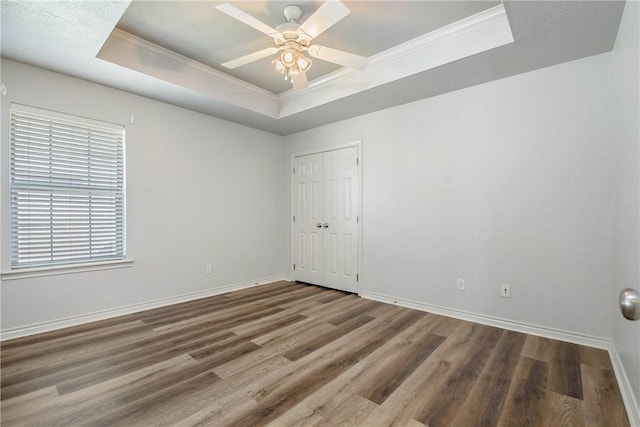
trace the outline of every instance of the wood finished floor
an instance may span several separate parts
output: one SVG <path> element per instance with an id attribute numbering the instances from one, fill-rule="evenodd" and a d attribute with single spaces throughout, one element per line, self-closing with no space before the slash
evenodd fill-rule
<path id="1" fill-rule="evenodd" d="M 302 284 L 281 282 L 1 343 L 1 426 L 146 426 L 150 425 L 203 426 L 339 426 L 620 426 L 629 425 L 607 352 L 362 299 L 352 294 Z"/>

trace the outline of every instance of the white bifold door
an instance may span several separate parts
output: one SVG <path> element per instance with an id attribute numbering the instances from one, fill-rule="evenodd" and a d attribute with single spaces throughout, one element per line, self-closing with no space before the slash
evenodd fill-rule
<path id="1" fill-rule="evenodd" d="M 293 248 L 294 280 L 320 285 L 351 292 L 357 292 L 358 268 L 358 257 L 359 185 L 359 169 L 358 147 L 349 147 L 294 158 L 293 183 Z"/>

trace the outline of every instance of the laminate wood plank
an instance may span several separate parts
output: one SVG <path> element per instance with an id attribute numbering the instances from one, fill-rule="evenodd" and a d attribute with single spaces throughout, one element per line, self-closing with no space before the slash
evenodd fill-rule
<path id="1" fill-rule="evenodd" d="M 142 320 L 147 324 L 153 327 L 155 331 L 164 331 L 169 329 L 182 328 L 194 325 L 200 323 L 215 321 L 223 322 L 239 321 L 244 321 L 246 315 L 260 316 L 264 312 L 274 313 L 283 311 L 285 310 L 277 306 L 284 301 L 288 301 L 293 297 L 289 294 L 279 294 L 275 296 L 268 297 L 251 305 L 246 302 L 242 305 L 235 302 L 226 304 L 225 307 L 218 307 L 214 309 L 211 307 L 205 307 L 197 311 L 191 311 L 183 313 L 178 316 L 172 316 L 152 321 Z"/>
<path id="2" fill-rule="evenodd" d="M 147 425 L 158 425 L 173 426 L 184 425 L 188 426 L 197 425 L 206 425 L 219 426 L 230 425 L 223 422 L 223 417 L 237 416 L 236 412 L 242 410 L 239 408 L 254 408 L 258 403 L 250 397 L 252 392 L 264 379 L 277 377 L 280 370 L 285 369 L 292 363 L 286 359 L 278 356 L 263 360 L 223 381 L 217 382 L 206 389 L 192 394 L 188 399 L 167 403 L 166 408 L 162 414 L 149 414 Z"/>
<path id="3" fill-rule="evenodd" d="M 450 361 L 455 364 L 464 362 L 468 357 L 467 350 L 473 350 L 475 344 L 478 340 L 477 333 L 486 333 L 489 327 L 482 325 L 460 320 L 458 320 L 456 326 L 444 342 L 434 353 L 434 357 Z M 436 329 L 434 327 L 434 334 Z"/>
<path id="4" fill-rule="evenodd" d="M 380 304 L 376 302 L 367 300 L 359 300 L 348 308 L 341 312 L 335 315 L 327 317 L 324 321 L 331 324 L 338 326 L 348 321 L 361 315 L 365 315 Z"/>
<path id="5" fill-rule="evenodd" d="M 233 392 L 222 395 L 215 401 L 178 423 L 179 426 L 204 425 L 236 425 L 239 414 L 251 414 L 257 411 L 268 412 L 271 408 L 258 408 L 258 403 L 252 399 L 250 403 L 244 399 L 248 396 L 258 397 L 257 400 L 261 400 L 260 394 L 265 393 L 265 388 L 279 388 L 286 389 L 286 381 L 294 383 L 311 371 L 317 368 L 320 363 L 339 358 L 344 354 L 346 348 L 353 340 L 353 334 L 347 334 L 301 359 L 291 362 L 278 371 L 269 372 L 255 379 L 249 384 L 244 384 L 244 387 L 236 386 L 236 379 L 244 374 L 240 371 L 228 378 L 229 388 Z M 401 313 L 394 311 L 388 311 L 386 315 L 367 323 L 358 330 L 358 337 L 364 340 L 368 337 L 377 334 L 377 330 L 391 319 L 398 317 Z M 325 325 L 335 329 L 334 325 L 325 324 Z"/>
<path id="6" fill-rule="evenodd" d="M 581 373 L 580 365 L 581 361 L 580 346 L 574 344 L 558 341 L 556 341 L 546 349 L 551 354 L 548 358 L 549 362 L 549 375 L 547 389 L 571 397 L 578 399 L 583 399 Z"/>
<path id="7" fill-rule="evenodd" d="M 584 386 L 584 396 L 585 418 L 588 425 L 628 427 L 629 423 L 626 413 L 623 406 L 621 394 L 616 382 L 615 376 L 612 370 L 599 368 L 594 366 L 582 365 L 582 379 Z"/>
<path id="8" fill-rule="evenodd" d="M 214 368 L 214 372 L 221 377 L 226 379 L 254 365 L 259 361 L 278 355 L 287 350 L 303 344 L 308 341 L 312 340 L 314 336 L 325 333 L 327 331 L 335 328 L 335 326 L 327 324 L 315 324 L 311 318 L 308 322 L 299 324 L 303 330 L 296 330 L 291 333 L 273 339 L 262 345 L 260 349 L 232 360 Z M 259 344 L 256 338 L 252 342 Z"/>
<path id="9" fill-rule="evenodd" d="M 321 323 L 316 319 L 307 317 L 307 318 L 296 323 L 274 330 L 252 339 L 256 344 L 264 346 L 266 345 L 270 345 L 275 342 L 281 342 L 284 340 L 296 335 L 310 335 L 308 339 L 317 334 L 311 334 L 310 330 L 308 334 L 304 333 L 310 329 L 308 328 L 314 328 L 322 326 L 322 328 L 329 330 L 330 329 L 335 329 L 336 326 L 325 323 Z"/>
<path id="10" fill-rule="evenodd" d="M 66 394 L 103 381 L 125 374 L 129 373 L 149 364 L 155 364 L 174 357 L 209 346 L 227 343 L 237 336 L 226 330 L 209 336 L 192 337 L 189 341 L 181 341 L 180 345 L 164 342 L 160 342 L 150 346 L 142 346 L 133 352 L 124 352 L 112 358 L 100 360 L 87 364 L 70 371 L 64 371 L 60 374 L 68 377 L 59 380 L 57 387 L 60 394 Z"/>
<path id="11" fill-rule="evenodd" d="M 3 375 L 2 382 L 2 397 L 9 397 L 55 384 L 62 395 L 92 384 L 134 371 L 145 365 L 152 365 L 162 361 L 170 359 L 185 352 L 185 347 L 194 348 L 193 342 L 181 346 L 168 343 L 164 337 L 153 337 L 153 339 L 145 340 L 122 347 L 106 351 L 99 355 L 90 356 L 80 362 L 74 360 L 58 365 L 30 370 L 18 375 Z M 195 348 L 236 336 L 227 331 L 202 338 L 202 333 L 198 334 L 199 338 L 199 345 Z"/>
<path id="12" fill-rule="evenodd" d="M 434 385 L 441 383 L 448 373 L 452 363 L 435 358 L 432 354 L 401 386 L 363 421 L 362 426 L 389 426 L 402 427 L 418 421 L 413 418 L 424 408 L 425 403 L 438 398 L 438 394 Z"/>
<path id="13" fill-rule="evenodd" d="M 524 357 L 541 361 L 548 362 L 550 354 L 548 350 L 549 347 L 554 345 L 553 340 L 543 337 L 528 335 L 521 353 L 522 357 Z"/>
<path id="14" fill-rule="evenodd" d="M 148 366 L 128 374 L 86 388 L 77 392 L 62 396 L 56 400 L 31 408 L 30 413 L 17 414 L 12 411 L 8 411 L 13 422 L 5 425 L 24 425 L 37 426 L 60 425 L 78 425 L 78 421 L 92 415 L 97 411 L 116 411 L 122 402 L 134 401 L 137 396 L 147 395 L 157 379 L 168 373 L 170 375 L 196 363 L 194 359 L 185 354 L 175 358 L 153 365 Z M 3 417 L 6 415 L 3 409 Z"/>
<path id="15" fill-rule="evenodd" d="M 292 369 L 276 381 L 264 386 L 261 390 L 257 391 L 254 396 L 258 401 L 275 390 L 286 388 L 286 381 L 294 382 L 309 372 L 314 372 L 319 364 L 331 363 L 336 360 L 341 361 L 352 352 L 357 351 L 368 344 L 375 344 L 379 342 L 380 331 L 388 330 L 389 325 L 394 325 L 410 313 L 397 311 L 389 311 L 386 316 L 381 316 L 376 319 L 365 322 L 358 329 L 353 329 L 329 342 L 303 357 L 295 359 L 295 363 L 291 365 Z M 281 353 L 285 358 L 288 350 Z"/>
<path id="16" fill-rule="evenodd" d="M 6 377 L 21 374 L 36 369 L 49 368 L 58 366 L 71 361 L 80 364 L 89 359 L 97 357 L 101 354 L 111 351 L 115 348 L 122 347 L 150 339 L 156 335 L 151 329 L 145 329 L 138 332 L 118 337 L 79 344 L 65 348 L 60 348 L 53 344 L 43 351 L 22 356 L 6 364 L 2 364 L 3 373 Z"/>
<path id="17" fill-rule="evenodd" d="M 311 287 L 318 291 L 307 296 L 299 299 L 297 299 L 279 304 L 278 306 L 285 309 L 289 309 L 299 307 L 300 305 L 313 302 L 309 307 L 304 308 L 304 310 L 314 308 L 318 309 L 322 307 L 326 308 L 329 307 L 326 302 L 323 301 L 326 299 L 326 289 L 318 287 Z M 348 296 L 351 295 L 345 292 L 340 292 L 336 291 L 341 299 Z M 335 298 L 336 300 L 339 298 Z"/>
<path id="18" fill-rule="evenodd" d="M 115 378 L 119 376 L 134 372 L 148 365 L 154 365 L 174 358 L 185 354 L 179 350 L 172 349 L 165 352 L 147 355 L 146 356 L 134 359 L 128 362 L 120 363 L 115 366 L 108 366 L 85 374 L 79 377 L 68 375 L 60 379 L 57 385 L 58 392 L 62 395 L 74 392 L 95 384 Z"/>
<path id="19" fill-rule="evenodd" d="M 323 418 L 326 414 L 334 412 L 348 396 L 355 395 L 361 396 L 379 389 L 389 389 L 403 382 L 393 378 L 395 362 L 407 357 L 420 344 L 425 345 L 421 338 L 429 335 L 432 315 L 427 315 L 396 335 L 368 356 L 343 373 L 335 380 L 308 396 L 284 415 L 277 419 L 286 425 L 298 425 L 317 422 L 318 418 Z M 438 341 L 444 338 L 433 335 Z M 372 378 L 379 376 L 381 380 Z"/>
<path id="20" fill-rule="evenodd" d="M 311 427 L 329 425 L 323 422 L 323 419 L 321 413 L 315 411 L 306 406 L 304 402 L 296 405 L 284 414 L 266 425 L 269 427 L 296 426 L 297 427 Z M 368 426 L 368 424 L 360 424 L 363 426 Z"/>
<path id="21" fill-rule="evenodd" d="M 433 325 L 431 331 L 434 334 L 439 335 L 444 337 L 448 337 L 455 332 L 458 327 L 460 326 L 461 322 L 460 320 L 449 317 L 438 315 L 432 315 L 436 318 L 433 319 Z"/>
<path id="22" fill-rule="evenodd" d="M 251 310 L 245 308 L 241 309 L 235 309 L 231 312 L 212 313 L 207 315 L 203 315 L 193 319 L 182 320 L 174 324 L 166 325 L 154 329 L 154 332 L 163 334 L 172 333 L 180 334 L 186 330 L 197 328 L 204 328 L 214 333 L 218 331 L 226 331 L 242 324 L 278 313 L 282 313 L 284 310 L 278 307 L 272 306 L 266 307 L 257 307 Z"/>
<path id="23" fill-rule="evenodd" d="M 312 289 L 281 289 L 283 288 L 272 291 L 265 290 L 264 296 L 257 295 L 243 299 L 237 298 L 229 298 L 219 301 L 214 296 L 209 303 L 191 304 L 185 306 L 169 314 L 165 313 L 150 315 L 142 319 L 145 323 L 156 328 L 166 325 L 179 325 L 183 322 L 191 322 L 202 316 L 208 316 L 225 312 L 232 313 L 236 310 L 244 310 L 248 307 L 248 303 L 253 302 L 252 308 L 259 308 L 274 307 L 285 302 L 293 300 L 299 295 L 308 295 L 318 291 Z"/>
<path id="24" fill-rule="evenodd" d="M 335 302 L 327 306 L 325 305 L 308 309 L 299 313 L 308 317 L 320 318 L 324 321 L 332 316 L 339 315 L 345 310 L 349 308 L 360 300 L 362 300 L 353 294 L 348 294 L 348 295 L 335 301 Z"/>
<path id="25" fill-rule="evenodd" d="M 422 409 L 414 416 L 416 420 L 432 427 L 449 425 L 458 413 L 484 367 L 503 331 L 495 328 L 475 324 L 470 330 L 477 330 L 464 344 L 466 356 L 464 361 L 459 357 L 448 354 L 448 360 L 453 364 L 441 382 L 434 386 L 438 392 L 438 398 L 424 405 Z"/>
<path id="26" fill-rule="evenodd" d="M 385 369 L 372 376 L 368 382 L 368 387 L 360 392 L 363 397 L 379 405 L 383 403 L 416 369 L 446 338 L 429 333 L 422 335 L 417 335 L 416 340 L 412 340 L 401 344 L 396 350 L 396 354 L 390 357 L 388 362 L 384 365 Z"/>
<path id="27" fill-rule="evenodd" d="M 37 335 L 38 338 L 28 337 L 30 339 L 22 338 L 1 343 L 0 350 L 2 354 L 1 362 L 3 367 L 10 368 L 28 359 L 30 363 L 33 359 L 47 357 L 53 347 L 58 354 L 63 352 L 72 353 L 80 347 L 91 346 L 126 338 L 150 331 L 150 328 L 138 320 L 121 324 L 114 324 L 108 328 L 100 328 L 95 331 L 88 330 L 83 324 L 81 332 L 74 336 L 70 330 L 61 335 L 55 331 Z M 29 343 L 17 347 L 15 341 Z"/>
<path id="28" fill-rule="evenodd" d="M 608 351 L 601 349 L 583 346 L 580 346 L 580 358 L 581 364 L 587 365 L 603 369 L 613 369 L 610 357 Z"/>
<path id="29" fill-rule="evenodd" d="M 577 399 L 551 391 L 548 391 L 545 398 L 547 402 L 541 424 L 550 426 L 557 425 L 576 427 L 587 426 L 586 421 L 584 417 L 585 413 L 583 400 Z"/>
<path id="30" fill-rule="evenodd" d="M 9 425 L 17 419 L 31 417 L 33 412 L 33 408 L 54 405 L 59 396 L 54 385 L 39 390 L 2 401 L 1 405 L 2 411 L 0 411 L 0 425 Z"/>
<path id="31" fill-rule="evenodd" d="M 2 343 L 0 347 L 0 421 L 3 426 L 76 426 L 119 425 L 128 427 L 260 425 L 283 426 L 405 426 L 417 427 L 445 425 L 460 426 L 625 426 L 629 424 L 607 351 L 499 329 L 359 298 L 355 295 L 310 285 L 279 282 L 269 285 L 246 289 Z"/>
<path id="32" fill-rule="evenodd" d="M 542 421 L 545 417 L 545 407 L 546 387 L 548 375 L 548 368 L 547 363 L 539 360 L 521 357 L 514 373 L 514 377 L 501 415 L 499 419 L 498 425 L 503 427 L 524 426 L 542 426 Z"/>
<path id="33" fill-rule="evenodd" d="M 67 339 L 71 339 L 75 341 L 82 337 L 94 337 L 95 335 L 106 334 L 108 335 L 116 331 L 132 327 L 140 326 L 140 319 L 144 315 L 140 313 L 134 313 L 132 314 L 96 321 L 43 333 L 8 340 L 0 342 L 0 347 L 2 351 L 2 356 L 11 354 L 12 350 L 17 350 L 20 352 L 36 349 L 42 345 L 51 345 L 54 341 L 59 345 Z"/>
<path id="34" fill-rule="evenodd" d="M 302 307 L 298 308 L 294 308 L 284 309 L 280 307 L 283 311 L 274 313 L 274 314 L 246 322 L 236 327 L 228 328 L 235 334 L 245 336 L 253 336 L 254 338 L 271 333 L 289 325 L 301 321 L 310 319 L 306 316 L 299 314 L 299 310 L 318 304 L 314 302 L 302 303 Z M 283 318 L 293 319 L 297 319 L 297 322 L 287 323 L 283 323 Z M 260 331 L 259 335 L 254 334 L 256 331 Z"/>
<path id="35" fill-rule="evenodd" d="M 207 389 L 221 379 L 212 372 L 207 371 L 194 376 L 180 379 L 147 395 L 143 398 L 137 401 L 121 406 L 117 412 L 111 412 L 99 413 L 90 419 L 83 420 L 83 424 L 91 426 L 98 425 L 142 426 L 148 424 L 150 417 L 167 416 L 171 415 L 171 408 L 168 407 L 169 402 L 176 400 L 187 400 L 193 397 L 193 395 Z"/>
<path id="36" fill-rule="evenodd" d="M 326 292 L 324 292 L 322 296 L 318 301 L 324 304 L 334 302 L 339 299 L 348 296 L 349 294 L 345 292 L 333 290 L 329 290 Z"/>
<path id="37" fill-rule="evenodd" d="M 314 391 L 323 386 L 371 353 L 385 342 L 390 337 L 414 323 L 426 314 L 415 312 L 405 312 L 393 319 L 388 320 L 378 331 L 375 335 L 366 340 L 362 340 L 354 343 L 335 358 L 327 360 L 299 376 L 293 376 L 283 383 L 262 389 L 254 396 L 260 403 L 258 408 L 234 420 L 233 425 L 263 425 L 273 420 L 285 412 Z"/>
<path id="38" fill-rule="evenodd" d="M 484 426 L 495 426 L 502 411 L 509 389 L 515 369 L 519 361 L 521 352 L 527 335 L 511 331 L 505 331 L 502 335 L 469 395 L 451 424 L 463 426 L 467 425 Z"/>
<path id="39" fill-rule="evenodd" d="M 369 400 L 357 395 L 352 395 L 348 397 L 332 411 L 325 414 L 321 419 L 316 422 L 316 426 L 329 426 L 338 427 L 357 426 L 362 425 L 363 420 L 367 417 L 369 413 L 377 407 L 377 405 Z"/>
<path id="40" fill-rule="evenodd" d="M 337 327 L 315 337 L 311 340 L 305 343 L 304 346 L 297 346 L 284 353 L 283 356 L 293 361 L 297 360 L 315 351 L 320 348 L 353 331 L 375 319 L 365 315 L 361 315 L 344 323 Z"/>
<path id="41" fill-rule="evenodd" d="M 86 354 L 79 352 L 82 356 L 64 359 L 58 362 L 43 366 L 35 366 L 31 369 L 22 371 L 18 373 L 3 372 L 2 387 L 5 392 L 9 392 L 9 387 L 19 383 L 26 384 L 35 381 L 35 389 L 45 384 L 53 384 L 60 381 L 66 377 L 79 377 L 87 373 L 94 373 L 105 366 L 113 367 L 131 360 L 142 354 L 153 353 L 167 349 L 169 339 L 181 338 L 177 341 L 172 341 L 171 349 L 175 350 L 175 345 L 186 341 L 190 338 L 197 337 L 201 339 L 203 334 L 201 330 L 194 330 L 186 334 L 164 335 L 155 334 L 144 339 L 128 343 L 124 345 L 106 349 L 99 352 Z M 234 335 L 226 330 L 220 333 L 207 335 L 207 342 L 219 340 Z M 53 347 L 52 352 L 56 352 L 56 347 Z"/>

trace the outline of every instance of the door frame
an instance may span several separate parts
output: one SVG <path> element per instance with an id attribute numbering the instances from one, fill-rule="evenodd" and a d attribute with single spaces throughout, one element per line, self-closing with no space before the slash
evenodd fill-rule
<path id="1" fill-rule="evenodd" d="M 363 283 L 362 261 L 363 257 L 363 225 L 364 221 L 363 216 L 363 147 L 362 140 L 358 140 L 353 142 L 343 144 L 324 147 L 319 147 L 318 149 L 292 153 L 290 157 L 290 165 L 289 169 L 290 185 L 289 195 L 290 201 L 290 210 L 289 214 L 290 228 L 290 276 L 293 281 L 294 273 L 293 268 L 295 235 L 293 218 L 294 212 L 294 208 L 293 191 L 294 193 L 293 170 L 296 156 L 297 157 L 354 147 L 358 148 L 358 181 L 359 181 L 357 210 L 358 222 L 358 236 L 357 241 L 358 245 L 357 266 L 357 279 L 356 284 L 357 294 L 360 296 L 364 288 Z"/>

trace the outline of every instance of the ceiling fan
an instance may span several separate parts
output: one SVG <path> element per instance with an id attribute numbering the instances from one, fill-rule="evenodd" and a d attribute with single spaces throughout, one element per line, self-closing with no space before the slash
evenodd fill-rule
<path id="1" fill-rule="evenodd" d="M 328 0 L 314 13 L 301 24 L 298 22 L 302 15 L 301 7 L 294 5 L 286 6 L 282 12 L 287 22 L 279 25 L 275 29 L 228 3 L 215 6 L 218 10 L 236 19 L 273 38 L 275 46 L 263 49 L 226 62 L 222 64 L 225 68 L 233 69 L 282 51 L 272 62 L 275 68 L 285 76 L 285 80 L 290 78 L 295 89 L 302 89 L 308 86 L 306 71 L 312 66 L 312 60 L 303 53 L 307 52 L 311 57 L 340 65 L 357 69 L 365 69 L 368 59 L 364 57 L 343 51 L 311 43 L 313 39 L 348 15 L 351 11 L 343 3 L 337 0 Z"/>

